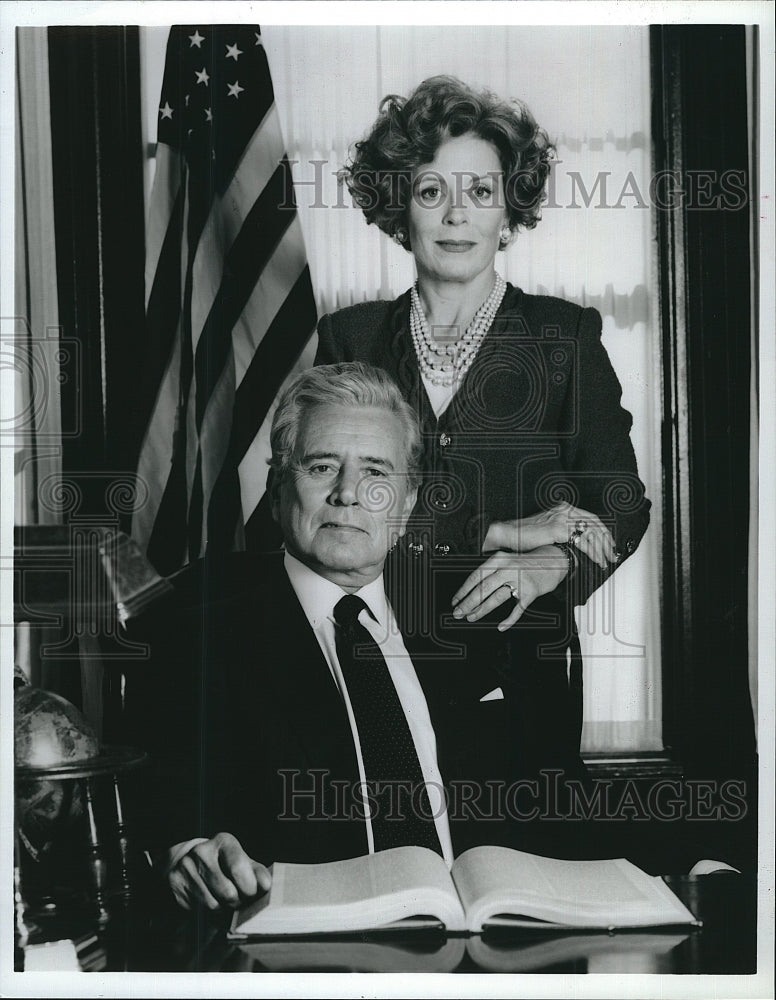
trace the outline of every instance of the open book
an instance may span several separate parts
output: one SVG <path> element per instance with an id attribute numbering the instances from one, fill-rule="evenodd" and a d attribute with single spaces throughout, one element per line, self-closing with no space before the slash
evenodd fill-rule
<path id="1" fill-rule="evenodd" d="M 651 877 L 625 859 L 574 861 L 546 858 L 494 845 L 473 848 L 456 859 L 450 872 L 441 856 L 424 847 L 402 847 L 343 861 L 313 865 L 274 863 L 270 892 L 235 913 L 230 929 L 230 938 L 264 935 L 339 933 L 395 928 L 399 922 L 422 915 L 445 926 L 448 931 L 480 932 L 487 927 L 606 929 L 698 924 L 694 916 L 659 877 Z"/>

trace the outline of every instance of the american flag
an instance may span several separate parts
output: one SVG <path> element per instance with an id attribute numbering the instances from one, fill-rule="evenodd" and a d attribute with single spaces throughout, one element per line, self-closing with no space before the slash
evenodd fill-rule
<path id="1" fill-rule="evenodd" d="M 245 548 L 246 528 L 265 489 L 269 420 L 277 393 L 299 368 L 312 364 L 313 334 L 317 319 L 314 299 L 267 59 L 258 25 L 173 26 L 169 35 L 159 110 L 155 176 L 150 201 L 146 248 L 146 329 L 154 356 L 148 367 L 148 384 L 141 393 L 148 418 L 138 465 L 138 494 L 131 531 L 159 572 L 166 575 L 208 551 Z"/>

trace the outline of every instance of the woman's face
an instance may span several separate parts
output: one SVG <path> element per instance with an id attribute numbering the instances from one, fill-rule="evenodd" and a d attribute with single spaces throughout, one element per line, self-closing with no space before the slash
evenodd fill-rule
<path id="1" fill-rule="evenodd" d="M 492 270 L 494 258 L 499 246 L 500 231 L 507 221 L 501 163 L 496 148 L 488 142 L 470 133 L 443 141 L 431 163 L 418 167 L 413 173 L 412 194 L 409 213 L 409 234 L 420 280 L 467 283 Z"/>

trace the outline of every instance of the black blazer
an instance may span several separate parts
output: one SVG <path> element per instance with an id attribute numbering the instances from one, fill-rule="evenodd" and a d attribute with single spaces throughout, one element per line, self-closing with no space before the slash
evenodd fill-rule
<path id="1" fill-rule="evenodd" d="M 261 861 L 321 862 L 366 853 L 365 823 L 350 807 L 356 799 L 347 793 L 358 779 L 355 750 L 345 710 L 321 650 L 282 567 L 282 554 L 259 557 L 239 552 L 222 561 L 202 561 L 180 575 L 172 598 L 132 624 L 132 637 L 150 642 L 151 660 L 128 675 L 125 699 L 129 741 L 150 751 L 153 763 L 136 788 L 133 806 L 144 848 L 155 848 L 225 830 L 236 835 L 250 855 Z M 564 726 L 564 683 L 545 703 L 548 713 L 537 713 L 531 687 L 541 675 L 546 695 L 546 664 L 517 678 L 510 667 L 507 644 L 499 655 L 476 628 L 454 625 L 415 630 L 404 638 L 425 694 L 436 736 L 439 768 L 450 793 L 450 828 L 456 854 L 478 843 L 506 843 L 531 848 L 535 825 L 508 817 L 507 789 L 520 779 L 532 778 L 541 767 L 564 768 L 569 776 L 579 776 L 579 761 L 572 744 L 560 749 L 554 734 Z M 540 840 L 532 849 L 557 851 L 551 840 Z M 479 700 L 500 687 L 503 699 Z"/>
<path id="2" fill-rule="evenodd" d="M 447 410 L 437 420 L 423 386 L 409 329 L 409 291 L 394 301 L 375 301 L 346 308 L 321 318 L 318 325 L 319 345 L 315 364 L 357 360 L 383 368 L 393 377 L 420 418 L 425 446 L 424 483 L 405 538 L 406 545 L 420 545 L 438 561 L 459 554 L 478 556 L 489 522 L 530 515 L 565 499 L 600 516 L 611 529 L 624 559 L 634 552 L 648 525 L 650 504 L 639 476 L 630 439 L 631 415 L 620 405 L 621 387 L 602 342 L 599 312 L 554 297 L 529 295 L 509 284 L 502 304 L 472 366 Z M 582 605 L 608 574 L 582 554 L 570 601 Z"/>

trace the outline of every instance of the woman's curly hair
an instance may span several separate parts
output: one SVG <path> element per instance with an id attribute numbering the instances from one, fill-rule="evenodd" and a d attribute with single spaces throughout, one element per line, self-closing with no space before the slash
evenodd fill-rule
<path id="1" fill-rule="evenodd" d="M 493 144 L 501 161 L 509 227 L 533 229 L 541 217 L 541 203 L 555 150 L 545 131 L 539 127 L 528 108 L 518 100 L 504 101 L 488 90 L 475 91 L 454 77 L 442 75 L 426 79 L 406 98 L 390 94 L 381 101 L 378 117 L 368 135 L 354 144 L 355 153 L 339 173 L 340 181 L 346 184 L 355 202 L 362 210 L 368 223 L 374 223 L 391 237 L 406 224 L 412 188 L 412 170 L 433 160 L 439 147 L 445 140 L 471 133 Z"/>

